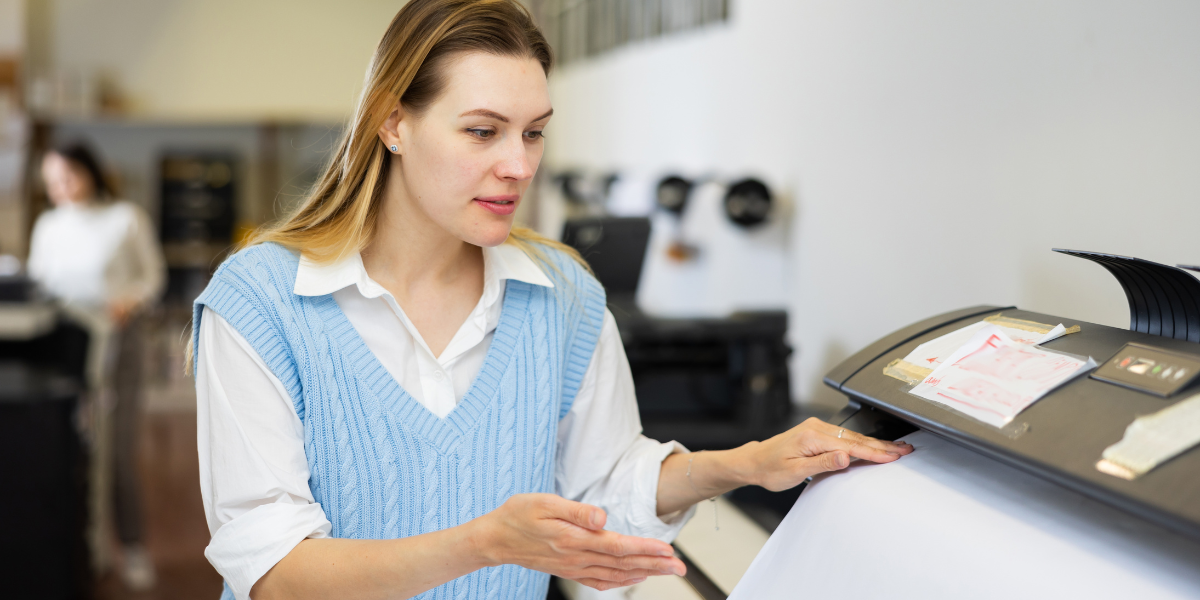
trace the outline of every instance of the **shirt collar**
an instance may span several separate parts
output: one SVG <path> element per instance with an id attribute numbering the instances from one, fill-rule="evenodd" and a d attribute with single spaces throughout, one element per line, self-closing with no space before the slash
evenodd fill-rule
<path id="1" fill-rule="evenodd" d="M 357 285 L 361 294 L 370 299 L 386 294 L 386 290 L 368 276 L 359 252 L 335 262 L 326 264 L 316 263 L 301 255 L 293 292 L 301 296 L 320 296 L 330 294 L 351 285 Z M 510 279 L 550 288 L 554 287 L 553 283 L 535 262 L 520 248 L 507 244 L 494 247 L 483 247 L 483 254 L 485 265 L 484 296 L 498 295 L 499 282 Z"/>
<path id="2" fill-rule="evenodd" d="M 554 287 L 553 283 L 531 257 L 518 247 L 506 243 L 495 247 L 483 247 L 483 254 L 485 261 L 485 281 L 515 280 L 550 288 Z M 493 271 L 489 276 L 488 270 Z"/>

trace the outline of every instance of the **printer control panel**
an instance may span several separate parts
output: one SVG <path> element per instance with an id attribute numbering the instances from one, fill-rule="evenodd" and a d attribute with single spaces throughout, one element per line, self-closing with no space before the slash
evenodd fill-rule
<path id="1" fill-rule="evenodd" d="M 1092 374 L 1091 378 L 1163 397 L 1169 397 L 1185 387 L 1194 380 L 1200 372 L 1200 356 L 1166 350 L 1136 343 L 1127 343 L 1121 350 Z"/>

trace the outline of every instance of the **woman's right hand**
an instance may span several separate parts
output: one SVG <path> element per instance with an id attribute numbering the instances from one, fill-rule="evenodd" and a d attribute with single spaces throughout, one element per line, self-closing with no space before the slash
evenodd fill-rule
<path id="1" fill-rule="evenodd" d="M 600 591 L 638 583 L 650 576 L 665 575 L 684 575 L 686 569 L 669 544 L 652 539 L 627 536 L 603 530 L 607 515 L 602 509 L 549 494 L 522 494 L 511 497 L 499 508 L 475 521 L 480 530 L 472 538 L 486 565 L 514 564 L 576 581 Z"/>

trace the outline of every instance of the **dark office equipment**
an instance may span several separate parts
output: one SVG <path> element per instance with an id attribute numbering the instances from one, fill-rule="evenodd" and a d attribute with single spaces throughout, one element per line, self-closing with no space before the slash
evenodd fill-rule
<path id="1" fill-rule="evenodd" d="M 1048 324 L 1081 325 L 1081 331 L 1043 344 L 1048 349 L 1076 355 L 1091 356 L 1101 363 L 1128 349 L 1131 342 L 1158 352 L 1200 361 L 1200 345 L 1181 335 L 1192 330 L 1184 307 L 1197 299 L 1189 294 L 1190 283 L 1171 274 L 1172 269 L 1144 261 L 1091 253 L 1122 280 L 1130 301 L 1134 330 L 1124 330 L 1006 307 L 979 306 L 939 315 L 889 334 L 842 362 L 825 376 L 825 383 L 847 395 L 852 403 L 844 415 L 847 428 L 890 439 L 919 428 L 1193 538 L 1200 539 L 1200 448 L 1194 448 L 1131 482 L 1099 472 L 1095 467 L 1104 449 L 1122 439 L 1125 429 L 1136 417 L 1159 411 L 1197 391 L 1195 383 L 1169 398 L 1088 377 L 1077 377 L 1033 404 L 1001 430 L 909 393 L 910 385 L 885 375 L 884 368 L 922 344 L 993 314 Z M 1154 310 L 1146 307 L 1146 297 L 1163 299 Z"/>
<path id="2" fill-rule="evenodd" d="M 1053 249 L 1057 252 L 1090 260 L 1099 264 L 1114 275 L 1125 291 L 1130 310 L 1130 330 L 1194 342 L 1200 342 L 1200 281 L 1190 274 L 1178 268 L 1134 258 L 1094 252 L 1059 249 Z"/>
<path id="3" fill-rule="evenodd" d="M 764 183 L 756 179 L 749 178 L 741 180 L 730 185 L 724 199 L 724 206 L 727 217 L 736 224 L 745 227 L 753 227 L 764 223 L 769 215 L 772 205 L 772 197 L 770 191 Z"/>
<path id="4" fill-rule="evenodd" d="M 645 218 L 594 217 L 569 220 L 565 223 L 561 238 L 563 242 L 577 249 L 591 267 L 597 278 L 604 287 L 610 304 L 617 306 L 624 312 L 635 310 L 635 298 L 650 234 L 650 221 Z"/>
<path id="5" fill-rule="evenodd" d="M 22 363 L 34 368 L 70 377 L 80 385 L 84 386 L 89 336 L 87 330 L 70 320 L 59 319 L 48 332 L 31 339 L 21 340 L 0 339 L 0 362 L 10 361 Z"/>
<path id="6" fill-rule="evenodd" d="M 87 520 L 87 460 L 75 421 L 84 374 L 88 336 L 82 328 L 63 321 L 48 334 L 26 341 L 0 340 L 0 478 L 5 490 L 0 496 L 0 514 L 9 515 L 0 549 L 0 575 L 4 576 L 6 597 L 68 599 L 90 597 L 89 555 L 85 535 Z"/>
<path id="7" fill-rule="evenodd" d="M 787 359 L 791 351 L 786 342 L 787 316 L 785 311 L 743 312 L 724 318 L 700 319 L 672 319 L 651 317 L 639 312 L 619 316 L 614 312 L 633 375 L 643 425 L 648 436 L 662 440 L 675 439 L 693 449 L 723 449 L 766 438 L 786 429 L 791 408 Z"/>
<path id="8" fill-rule="evenodd" d="M 0 276 L 0 302 L 26 302 L 33 299 L 35 292 L 35 284 L 27 277 L 23 275 L 13 275 L 11 276 Z"/>
<path id="9" fill-rule="evenodd" d="M 228 242 L 232 236 L 234 221 L 234 158 L 228 155 L 172 153 L 164 156 L 161 161 L 161 237 L 164 242 Z"/>
<path id="10" fill-rule="evenodd" d="M 1184 269 L 1200 272 L 1200 266 L 1196 265 L 1189 265 L 1179 264 L 1178 267 Z"/>
<path id="11" fill-rule="evenodd" d="M 231 246 L 235 219 L 235 206 L 237 159 L 229 153 L 171 152 L 163 155 L 160 165 L 161 191 L 161 212 L 160 235 L 168 268 L 166 297 L 169 303 L 188 305 L 203 290 L 211 273 Z"/>
<path id="12" fill-rule="evenodd" d="M 652 317 L 639 310 L 634 301 L 650 233 L 648 218 L 589 218 L 568 221 L 564 226 L 563 241 L 580 251 L 606 289 L 632 371 L 642 420 L 647 435 L 662 440 L 675 439 L 693 449 L 726 449 L 771 436 L 785 428 L 791 407 L 787 363 L 790 350 L 785 341 L 787 317 L 784 311 L 742 312 L 723 318 L 680 319 Z"/>
<path id="13" fill-rule="evenodd" d="M 672 175 L 666 177 L 659 182 L 656 189 L 656 201 L 658 206 L 663 209 L 676 214 L 682 214 L 685 209 L 694 183 L 681 177 Z"/>

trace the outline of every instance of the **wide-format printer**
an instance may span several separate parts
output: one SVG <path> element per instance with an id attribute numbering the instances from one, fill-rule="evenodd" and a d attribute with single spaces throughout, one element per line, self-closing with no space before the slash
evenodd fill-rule
<path id="1" fill-rule="evenodd" d="M 1189 271 L 1138 259 L 1091 252 L 1058 250 L 1100 264 L 1119 280 L 1129 301 L 1132 325 L 1126 330 L 1002 306 L 976 306 L 939 315 L 895 331 L 856 353 L 828 373 L 824 382 L 848 396 L 851 404 L 837 420 L 862 433 L 893 439 L 919 428 L 1196 540 L 1200 540 L 1200 447 L 1190 448 L 1132 481 L 1098 469 L 1105 449 L 1120 441 L 1135 418 L 1159 412 L 1200 392 L 1195 370 L 1200 366 L 1200 282 Z M 913 383 L 897 377 L 893 367 L 918 346 L 985 318 L 998 317 L 1017 321 L 1080 327 L 1078 331 L 1043 344 L 1047 350 L 1092 358 L 1101 366 L 1060 386 L 1017 415 L 1010 424 L 997 428 L 910 393 Z"/>

